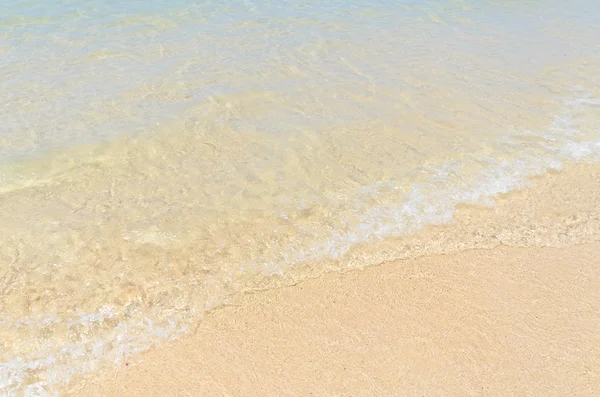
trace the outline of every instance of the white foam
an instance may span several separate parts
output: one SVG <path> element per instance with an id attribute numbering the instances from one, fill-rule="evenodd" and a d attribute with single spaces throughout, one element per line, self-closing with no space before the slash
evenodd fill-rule
<path id="1" fill-rule="evenodd" d="M 178 324 L 168 321 L 166 325 L 157 325 L 147 318 L 130 318 L 127 322 L 121 321 L 114 329 L 104 333 L 91 333 L 91 337 L 83 337 L 80 341 L 59 346 L 50 345 L 40 349 L 34 357 L 30 357 L 26 360 L 19 357 L 0 363 L 0 388 L 6 396 L 12 397 L 21 395 L 33 397 L 49 397 L 58 395 L 58 389 L 67 385 L 74 375 L 82 375 L 95 371 L 106 361 L 119 365 L 130 356 L 145 350 L 154 344 L 186 333 L 190 330 L 186 325 Z M 66 322 L 69 326 L 80 325 L 91 330 L 95 324 L 117 317 L 116 313 L 112 312 L 110 306 L 106 306 L 94 313 L 84 313 L 65 321 L 47 314 L 38 318 L 32 317 L 12 321 L 12 326 L 16 328 L 25 326 L 32 327 L 44 327 L 50 323 L 55 324 Z M 24 387 L 25 381 L 34 378 L 38 380 Z M 2 319 L 5 324 L 11 322 L 10 319 Z"/>
<path id="2" fill-rule="evenodd" d="M 357 244 L 392 236 L 397 237 L 405 236 L 415 232 L 426 225 L 439 225 L 449 223 L 453 217 L 458 204 L 474 204 L 493 205 L 496 196 L 528 186 L 528 178 L 546 173 L 549 170 L 560 170 L 564 161 L 600 161 L 600 141 L 578 141 L 582 133 L 577 128 L 573 119 L 593 106 L 600 104 L 600 100 L 595 99 L 584 93 L 582 98 L 564 100 L 564 112 L 555 117 L 548 131 L 539 132 L 525 131 L 520 135 L 529 137 L 534 136 L 539 139 L 538 147 L 544 149 L 545 155 L 531 149 L 515 160 L 511 161 L 473 157 L 469 161 L 489 164 L 480 171 L 475 183 L 463 186 L 448 183 L 449 175 L 460 175 L 461 163 L 455 161 L 441 166 L 430 183 L 421 183 L 413 185 L 403 205 L 399 207 L 373 207 L 365 211 L 360 220 L 359 226 L 350 230 L 333 232 L 326 241 L 307 249 L 296 250 L 292 249 L 282 255 L 282 259 L 289 265 L 326 259 L 336 260 L 345 255 Z M 357 196 L 362 197 L 365 202 L 383 187 L 379 183 L 358 189 Z M 281 263 L 263 263 L 264 274 L 268 276 L 281 275 L 283 271 Z M 502 137 L 498 141 L 511 143 L 515 140 Z M 433 192 L 428 195 L 422 192 Z"/>

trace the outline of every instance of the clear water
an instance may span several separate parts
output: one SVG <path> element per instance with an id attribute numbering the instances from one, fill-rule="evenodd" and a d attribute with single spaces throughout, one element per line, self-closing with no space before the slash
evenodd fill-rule
<path id="1" fill-rule="evenodd" d="M 0 389 L 4 395 L 55 395 L 76 377 L 89 376 L 161 341 L 184 335 L 211 309 L 244 291 L 280 285 L 329 270 L 369 265 L 384 260 L 368 247 L 385 239 L 406 237 L 427 225 L 449 223 L 458 204 L 492 204 L 494 196 L 523 186 L 528 178 L 572 162 L 598 162 L 600 153 L 600 3 L 592 0 L 530 2 L 457 0 L 413 1 L 126 1 L 14 1 L 0 0 L 0 351 Z M 407 254 L 405 250 L 385 253 L 387 259 Z"/>

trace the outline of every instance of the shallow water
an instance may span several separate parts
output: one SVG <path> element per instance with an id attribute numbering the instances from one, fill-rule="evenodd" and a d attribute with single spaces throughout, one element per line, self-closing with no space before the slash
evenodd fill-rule
<path id="1" fill-rule="evenodd" d="M 73 378 L 94 373 L 156 343 L 188 333 L 207 312 L 242 291 L 290 282 L 325 271 L 377 263 L 367 246 L 392 238 L 405 238 L 426 226 L 451 222 L 457 204 L 493 205 L 494 196 L 525 186 L 528 177 L 559 169 L 567 162 L 600 162 L 600 3 L 591 0 L 530 2 L 502 1 L 264 1 L 130 1 L 123 5 L 96 1 L 22 2 L 17 5 L 1 0 L 0 51 L 0 389 L 6 395 L 53 395 Z M 504 225 L 516 240 L 524 230 Z M 470 248 L 448 242 L 447 250 Z"/>

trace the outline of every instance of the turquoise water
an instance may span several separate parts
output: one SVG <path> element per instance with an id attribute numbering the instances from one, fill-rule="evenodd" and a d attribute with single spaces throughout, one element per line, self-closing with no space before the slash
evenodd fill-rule
<path id="1" fill-rule="evenodd" d="M 216 96 L 264 90 L 283 96 L 296 94 L 308 85 L 318 90 L 316 94 L 339 104 L 342 98 L 331 98 L 335 92 L 321 93 L 323 84 L 337 90 L 338 86 L 368 82 L 400 88 L 408 81 L 395 68 L 431 67 L 436 57 L 452 66 L 465 66 L 452 57 L 464 53 L 498 63 L 506 73 L 536 73 L 536 65 L 551 64 L 557 56 L 570 57 L 593 52 L 597 4 L 592 1 L 570 2 L 567 7 L 562 1 L 535 2 L 413 1 L 238 2 L 131 2 L 118 3 L 71 1 L 43 2 L 7 2 L 2 5 L 0 41 L 2 80 L 2 150 L 0 160 L 5 161 L 66 146 L 111 139 L 121 134 L 142 133 L 158 122 L 169 120 L 190 107 Z M 315 122 L 313 116 L 303 117 L 296 112 L 273 112 L 301 127 Z M 392 118 L 394 109 L 382 98 L 371 112 Z M 320 117 L 347 118 L 354 115 L 340 111 Z M 536 49 L 534 58 L 530 51 L 535 45 L 545 46 L 548 50 Z M 270 120 L 257 128 L 276 128 Z M 320 99 L 299 97 L 309 103 Z M 357 74 L 345 61 L 364 74 Z"/>
<path id="2" fill-rule="evenodd" d="M 451 223 L 457 204 L 493 205 L 496 195 L 526 186 L 528 177 L 575 162 L 600 161 L 600 3 L 592 0 L 562 1 L 199 1 L 98 2 L 94 1 L 0 2 L 0 369 L 2 395 L 56 396 L 70 382 L 121 365 L 125 358 L 170 339 L 186 335 L 206 312 L 242 293 L 256 288 L 275 287 L 333 270 L 350 269 L 417 254 L 400 242 L 425 226 Z M 418 254 L 470 248 L 449 241 L 420 245 Z M 384 254 L 374 247 L 392 237 L 401 241 Z M 508 224 L 503 226 L 514 241 L 528 240 Z"/>

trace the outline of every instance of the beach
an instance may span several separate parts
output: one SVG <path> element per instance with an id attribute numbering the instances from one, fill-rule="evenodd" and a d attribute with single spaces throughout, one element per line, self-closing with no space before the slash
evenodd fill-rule
<path id="1" fill-rule="evenodd" d="M 493 247 L 389 262 L 359 270 L 330 273 L 286 287 L 251 293 L 207 315 L 190 337 L 163 345 L 125 363 L 99 380 L 72 384 L 72 393 L 84 396 L 183 396 L 194 395 L 229 396 L 253 395 L 272 396 L 480 396 L 499 395 L 594 396 L 600 388 L 600 298 L 599 235 L 597 231 L 586 235 L 587 244 L 554 241 L 555 247 L 536 247 L 529 243 L 506 242 Z M 503 197 L 493 209 L 463 208 L 457 215 L 456 227 L 485 219 L 501 223 L 526 201 L 538 203 L 531 215 L 550 215 L 557 224 L 566 225 L 572 215 L 565 212 L 562 219 L 550 210 L 558 197 L 574 213 L 581 214 L 581 220 L 567 228 L 591 231 L 600 223 L 600 213 L 587 205 L 597 203 L 597 189 L 600 184 L 600 167 L 580 166 L 533 181 L 530 189 Z M 587 180 L 575 189 L 563 189 L 559 186 L 577 175 Z M 532 232 L 531 240 L 554 233 L 549 228 Z M 560 236 L 567 229 L 553 229 Z"/>
<path id="2" fill-rule="evenodd" d="M 91 396 L 398 396 L 483 396 L 496 395 L 595 396 L 600 387 L 599 285 L 598 257 L 600 246 L 596 243 L 562 249 L 501 248 L 391 263 L 345 274 L 332 274 L 291 287 L 263 292 L 245 297 L 239 306 L 217 309 L 200 324 L 193 336 L 161 347 L 132 360 L 107 379 L 78 386 L 74 395 Z"/>
<path id="3" fill-rule="evenodd" d="M 597 0 L 495 1 L 463 0 L 236 0 L 104 1 L 0 0 L 0 219 L 0 396 L 45 397 L 91 395 L 333 395 L 590 394 L 596 387 L 596 252 L 600 234 L 600 4 Z"/>

